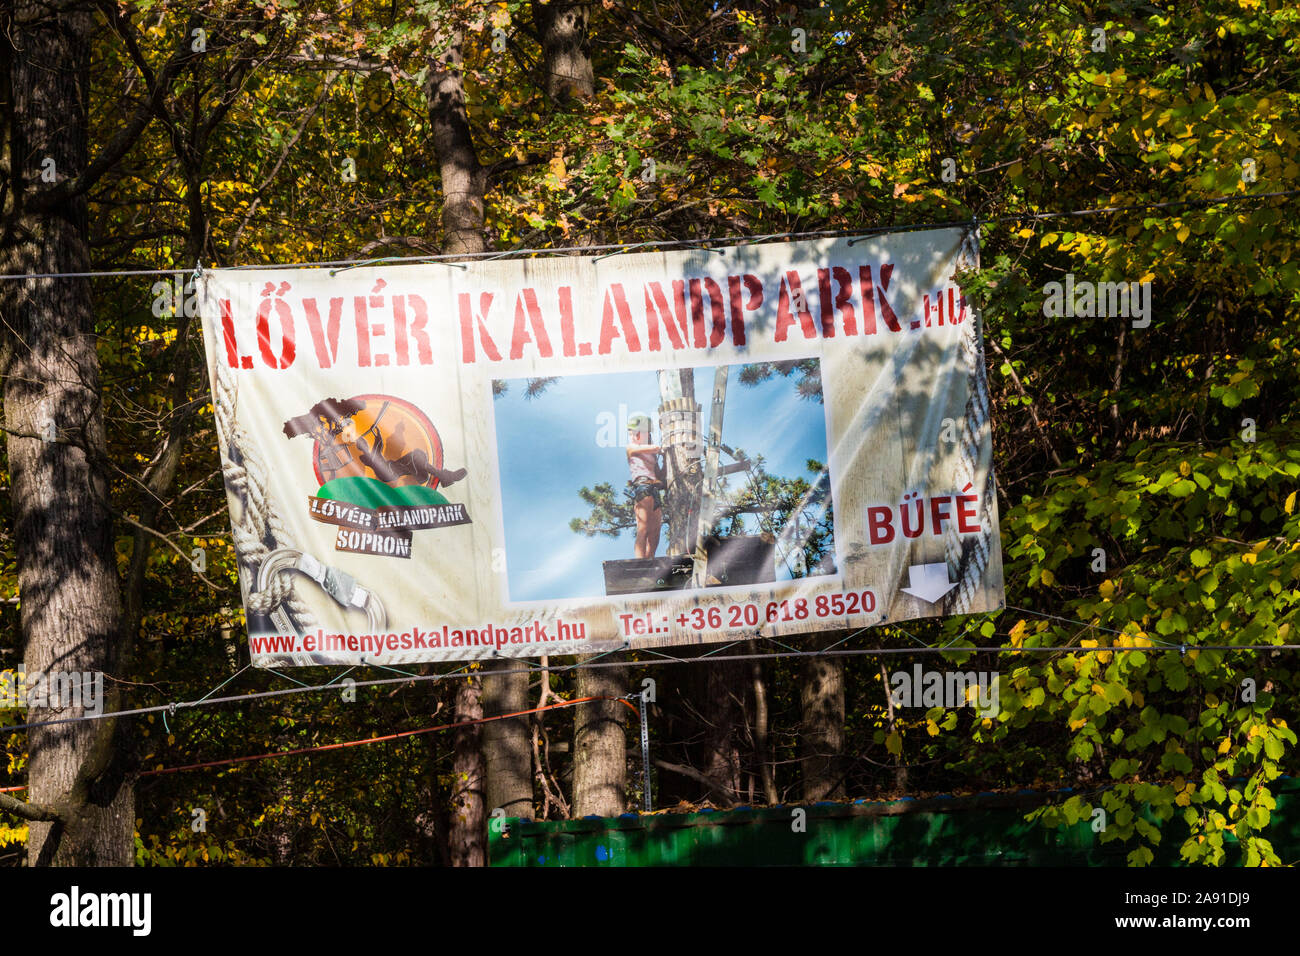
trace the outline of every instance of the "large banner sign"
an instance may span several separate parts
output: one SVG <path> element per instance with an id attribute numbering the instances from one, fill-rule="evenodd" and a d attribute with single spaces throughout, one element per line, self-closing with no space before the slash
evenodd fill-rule
<path id="1" fill-rule="evenodd" d="M 253 659 L 260 666 L 407 662 L 573 653 L 787 635 L 997 609 L 1004 597 L 980 319 L 957 285 L 956 272 L 976 266 L 975 239 L 960 229 L 883 236 L 652 253 L 322 269 L 217 270 L 203 274 L 200 288 L 205 344 Z"/>

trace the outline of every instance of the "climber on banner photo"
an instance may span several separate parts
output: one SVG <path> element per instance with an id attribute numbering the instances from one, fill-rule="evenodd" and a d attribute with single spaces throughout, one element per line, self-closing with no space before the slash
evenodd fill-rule
<path id="1" fill-rule="evenodd" d="M 463 504 L 450 501 L 441 491 L 465 478 L 468 470 L 443 468 L 443 444 L 437 429 L 421 410 L 409 402 L 391 395 L 361 395 L 346 399 L 328 398 L 318 401 L 308 412 L 285 421 L 283 431 L 290 440 L 304 435 L 313 439 L 312 463 L 320 490 L 308 499 L 310 518 L 340 527 L 335 545 L 337 550 L 407 558 L 411 556 L 411 532 L 469 523 L 470 519 Z"/>
<path id="2" fill-rule="evenodd" d="M 651 420 L 646 414 L 636 414 L 628 419 L 629 442 L 626 450 L 636 519 L 635 558 L 649 558 L 654 556 L 658 547 L 663 519 L 661 494 L 664 486 L 660 462 L 661 446 L 651 443 Z"/>
<path id="3" fill-rule="evenodd" d="M 466 469 L 445 470 L 430 462 L 429 454 L 418 446 L 418 440 L 431 434 L 435 441 L 434 447 L 440 459 L 441 446 L 431 425 L 420 427 L 423 416 L 416 410 L 402 416 L 416 422 L 417 445 L 409 450 L 402 444 L 408 420 L 398 421 L 387 438 L 379 425 L 395 400 L 384 400 L 363 432 L 356 422 L 358 414 L 368 409 L 366 397 L 345 400 L 325 399 L 319 402 L 307 413 L 287 421 L 283 427 L 288 438 L 310 434 L 318 443 L 318 467 L 326 481 L 345 474 L 369 474 L 386 484 L 395 485 L 406 475 L 415 478 L 413 483 L 448 486 L 465 477 Z M 385 441 L 404 452 L 395 458 L 385 455 Z"/>

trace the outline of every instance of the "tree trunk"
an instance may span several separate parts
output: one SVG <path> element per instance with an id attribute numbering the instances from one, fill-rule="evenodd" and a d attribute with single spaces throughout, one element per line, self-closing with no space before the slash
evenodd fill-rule
<path id="1" fill-rule="evenodd" d="M 529 819 L 534 817 L 533 768 L 528 718 L 521 716 L 489 722 L 483 725 L 483 750 L 486 778 L 486 805 L 490 812 L 499 808 L 504 810 L 507 817 Z M 483 676 L 482 705 L 485 718 L 529 709 L 527 666 L 520 660 L 494 660 L 486 663 L 491 670 L 511 670 L 509 674 Z"/>
<path id="2" fill-rule="evenodd" d="M 800 690 L 802 718 L 801 727 L 801 759 L 803 800 L 810 803 L 843 797 L 844 791 L 842 764 L 845 718 L 845 702 L 843 657 L 810 657 L 804 659 Z M 831 637 L 809 637 L 816 647 L 824 647 L 843 637 L 842 632 L 832 632 Z"/>
<path id="3" fill-rule="evenodd" d="M 776 786 L 772 750 L 770 740 L 770 722 L 766 683 L 761 660 L 752 660 L 750 666 L 754 705 L 754 727 L 755 761 L 759 767 L 759 774 L 766 802 L 770 805 L 777 805 L 780 801 Z M 757 642 L 751 641 L 747 643 L 747 653 L 757 653 Z"/>
<path id="4" fill-rule="evenodd" d="M 483 760 L 481 746 L 481 723 L 456 728 L 453 732 L 453 755 L 450 820 L 448 830 L 449 852 L 452 866 L 485 866 L 487 861 L 483 772 Z M 479 720 L 483 715 L 479 679 L 473 676 L 456 679 L 454 712 L 457 723 Z"/>
<path id="5" fill-rule="evenodd" d="M 502 807 L 509 816 L 533 817 L 532 763 L 526 718 L 515 718 L 457 732 L 454 760 L 457 791 L 450 836 L 453 865 L 485 865 L 486 808 Z M 487 172 L 480 164 L 467 117 L 462 70 L 461 30 L 440 27 L 435 46 L 445 53 L 430 63 L 426 92 L 442 184 L 444 253 L 472 254 L 486 251 L 484 208 Z M 456 699 L 457 720 L 468 719 L 527 709 L 528 669 L 518 662 L 496 662 L 518 672 L 487 677 L 461 686 Z"/>
<path id="6" fill-rule="evenodd" d="M 696 699 L 700 702 L 704 720 L 704 735 L 699 757 L 700 771 L 721 791 L 726 793 L 733 801 L 739 802 L 742 784 L 741 741 L 745 723 L 745 700 L 746 667 L 742 661 L 706 661 L 694 665 L 695 686 L 699 688 Z"/>
<path id="7" fill-rule="evenodd" d="M 700 407 L 694 398 L 694 378 L 692 369 L 659 371 L 661 403 L 659 410 L 660 428 L 660 444 L 664 451 L 666 478 L 663 506 L 667 527 L 667 555 L 691 554 L 695 549 L 700 501 L 702 474 L 700 463 Z"/>
<path id="8" fill-rule="evenodd" d="M 616 700 L 602 700 L 578 705 L 575 709 L 573 804 L 572 817 L 579 818 L 590 815 L 615 816 L 627 811 L 627 765 L 626 738 L 627 706 Z M 625 667 L 586 668 L 577 671 L 576 691 L 577 697 L 624 697 L 627 693 L 627 676 Z M 611 654 L 603 659 L 608 662 L 617 659 Z"/>
<path id="9" fill-rule="evenodd" d="M 592 97 L 594 90 L 594 75 L 591 61 L 588 31 L 591 7 L 585 3 L 553 2 L 533 5 L 534 21 L 541 39 L 545 91 L 556 103 L 563 103 L 572 97 L 585 98 Z"/>
<path id="10" fill-rule="evenodd" d="M 615 816 L 627 810 L 626 707 L 617 701 L 603 700 L 577 706 L 574 718 L 572 816 Z M 587 4 L 558 2 L 533 5 L 533 15 L 541 40 L 545 92 L 556 103 L 563 104 L 572 98 L 586 99 L 594 94 L 594 77 L 588 35 L 590 8 Z M 606 667 L 576 671 L 576 696 L 581 697 L 620 697 L 627 694 L 627 669 Z M 597 655 L 583 660 L 601 660 L 607 663 L 617 658 L 611 655 Z"/>
<path id="11" fill-rule="evenodd" d="M 104 462 L 106 453 L 91 291 L 86 279 L 38 279 L 0 283 L 0 309 L 6 334 L 0 353 L 26 674 L 115 672 L 124 654 L 120 598 Z M 24 199 L 56 184 L 42 182 L 41 171 L 52 169 L 59 183 L 82 174 L 88 166 L 87 111 L 92 15 L 80 10 L 54 12 L 47 3 L 22 2 L 12 5 L 3 40 L 8 65 L 6 166 L 11 167 L 5 213 L 9 225 L 1 258 L 5 273 L 57 273 L 89 270 L 85 195 L 69 199 L 40 214 L 25 213 Z M 97 720 L 29 730 L 29 800 L 59 809 L 60 822 L 32 822 L 28 843 L 29 865 L 130 866 L 134 858 L 134 791 L 121 761 L 126 746 L 118 746 L 119 721 Z M 76 710 L 30 708 L 29 721 L 72 716 Z M 103 709 L 116 709 L 116 693 L 108 693 Z"/>
<path id="12" fill-rule="evenodd" d="M 426 90 L 432 128 L 432 138 L 439 165 L 443 198 L 444 252 L 450 254 L 480 253 L 486 250 L 484 230 L 484 199 L 486 188 L 486 171 L 479 162 L 467 116 L 462 71 L 462 31 L 440 28 L 434 45 L 445 52 L 430 62 Z"/>

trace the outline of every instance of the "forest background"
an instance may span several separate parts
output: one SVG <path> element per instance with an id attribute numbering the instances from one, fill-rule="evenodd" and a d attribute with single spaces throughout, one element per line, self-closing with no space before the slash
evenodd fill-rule
<path id="1" fill-rule="evenodd" d="M 597 3 L 258 0 L 8 1 L 0 5 L 0 257 L 5 275 L 145 270 L 109 277 L 0 279 L 6 490 L 0 524 L 0 668 L 59 666 L 107 672 L 110 710 L 200 698 L 248 659 L 202 348 L 188 296 L 148 270 L 630 243 L 981 221 L 982 270 L 962 277 L 984 318 L 1008 608 L 999 614 L 857 632 L 840 648 L 951 646 L 918 662 L 1002 673 L 1000 717 L 961 710 L 897 711 L 888 704 L 882 660 L 868 656 L 778 657 L 771 641 L 744 646 L 772 659 L 577 670 L 558 657 L 548 667 L 360 690 L 352 703 L 336 691 L 16 732 L 26 712 L 0 708 L 0 863 L 482 864 L 490 810 L 543 818 L 620 813 L 640 804 L 642 783 L 630 709 L 610 699 L 364 746 L 166 774 L 160 769 L 396 733 L 591 697 L 616 698 L 657 680 L 650 716 L 656 806 L 758 804 L 1001 789 L 1075 787 L 1044 824 L 1109 815 L 1102 841 L 1125 841 L 1131 864 L 1147 863 L 1162 832 L 1135 809 L 1186 820 L 1185 860 L 1285 864 L 1268 839 L 1276 778 L 1296 765 L 1296 652 L 1205 648 L 1294 643 L 1298 546 L 1296 190 L 1300 189 L 1300 8 L 1264 0 L 1164 3 L 601 0 Z M 1151 283 L 1151 320 L 1047 316 L 1045 284 L 1077 280 Z M 284 688 L 284 677 L 247 670 L 224 693 Z M 1061 647 L 1054 653 L 992 654 L 988 648 Z M 800 638 L 800 649 L 818 649 L 849 635 Z"/>

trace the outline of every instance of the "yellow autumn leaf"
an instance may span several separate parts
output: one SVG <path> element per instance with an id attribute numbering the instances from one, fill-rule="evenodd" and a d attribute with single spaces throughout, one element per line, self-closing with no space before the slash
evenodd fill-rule
<path id="1" fill-rule="evenodd" d="M 1115 591 L 1115 586 L 1113 580 L 1107 579 L 1099 586 L 1099 593 L 1101 597 L 1107 600 L 1111 599 Z"/>
<path id="2" fill-rule="evenodd" d="M 1043 584 L 1050 586 L 1056 582 L 1053 574 L 1050 570 L 1044 569 L 1041 574 L 1041 580 Z"/>
<path id="3" fill-rule="evenodd" d="M 891 732 L 886 739 L 886 747 L 888 752 L 895 755 L 900 755 L 902 748 L 902 740 L 900 735 L 896 732 Z"/>
<path id="4" fill-rule="evenodd" d="M 1013 646 L 1020 646 L 1024 639 L 1024 635 L 1026 623 L 1023 619 L 1018 621 L 1010 630 L 1009 635 L 1011 642 Z"/>
<path id="5" fill-rule="evenodd" d="M 1288 515 L 1292 513 L 1294 509 L 1297 494 L 1294 490 L 1287 498 L 1284 505 L 1285 511 Z"/>
<path id="6" fill-rule="evenodd" d="M 1179 242 L 1185 241 L 1190 236 L 1190 228 L 1184 225 L 1178 230 L 1176 235 Z"/>

